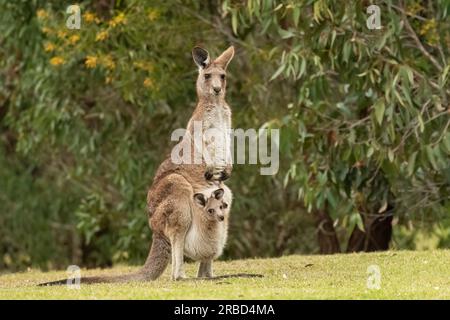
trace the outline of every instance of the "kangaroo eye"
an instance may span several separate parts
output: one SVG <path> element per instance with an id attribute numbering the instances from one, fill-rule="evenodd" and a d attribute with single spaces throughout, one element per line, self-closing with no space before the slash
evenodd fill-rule
<path id="1" fill-rule="evenodd" d="M 207 73 L 208 74 L 204 74 L 204 77 L 206 80 L 211 78 L 211 74 Z"/>
<path id="2" fill-rule="evenodd" d="M 215 210 L 213 209 L 208 209 L 208 213 L 210 214 L 214 214 Z"/>
<path id="3" fill-rule="evenodd" d="M 229 206 L 228 205 L 227 203 L 223 203 L 223 205 L 221 206 L 221 210 L 223 206 L 223 209 L 225 209 Z"/>
<path id="4" fill-rule="evenodd" d="M 221 79 L 224 80 L 225 80 L 226 77 L 225 74 L 221 74 Z"/>

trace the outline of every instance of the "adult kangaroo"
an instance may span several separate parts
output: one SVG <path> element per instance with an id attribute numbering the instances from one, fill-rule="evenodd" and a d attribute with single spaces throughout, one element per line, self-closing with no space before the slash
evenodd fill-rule
<path id="1" fill-rule="evenodd" d="M 196 46 L 192 52 L 193 58 L 199 69 L 196 85 L 198 102 L 193 114 L 188 123 L 186 133 L 182 140 L 177 146 L 177 150 L 187 151 L 192 155 L 198 154 L 200 148 L 201 160 L 197 165 L 191 157 L 191 163 L 174 164 L 172 157 L 167 158 L 159 167 L 147 196 L 150 226 L 153 231 L 153 240 L 149 255 L 143 269 L 139 272 L 147 279 L 156 279 L 163 273 L 169 261 L 170 251 L 172 255 L 172 280 L 185 278 L 183 269 L 184 255 L 186 247 L 186 236 L 191 229 L 201 229 L 193 225 L 197 220 L 192 218 L 197 210 L 194 203 L 194 194 L 199 193 L 212 192 L 219 187 L 224 190 L 224 197 L 228 199 L 228 205 L 231 205 L 231 190 L 221 182 L 225 180 L 231 175 L 231 165 L 228 147 L 226 142 L 231 124 L 231 110 L 225 100 L 226 82 L 226 69 L 234 54 L 234 47 L 230 46 L 219 57 L 212 61 L 207 50 Z M 200 260 L 199 275 L 204 274 L 200 271 L 211 263 L 211 259 L 203 259 L 201 252 L 196 256 L 189 256 L 195 260 Z M 201 132 L 201 146 L 196 145 L 195 136 L 197 127 Z M 220 134 L 207 138 L 207 130 L 215 129 Z M 202 157 L 206 154 L 211 157 L 209 163 Z M 196 244 L 189 243 L 190 247 L 201 247 L 201 243 Z M 203 238 L 193 235 L 199 242 Z M 221 153 L 216 151 L 226 151 Z"/>
<path id="2" fill-rule="evenodd" d="M 172 280 L 178 280 L 185 277 L 183 267 L 186 235 L 193 229 L 196 219 L 193 219 L 194 212 L 198 210 L 194 201 L 194 195 L 200 193 L 210 193 L 219 188 L 223 189 L 224 197 L 231 207 L 231 190 L 222 182 L 230 176 L 232 167 L 225 141 L 216 136 L 201 139 L 201 149 L 206 150 L 208 155 L 213 155 L 209 162 L 202 157 L 200 162 L 180 163 L 174 163 L 173 158 L 175 147 L 171 155 L 159 166 L 147 196 L 149 224 L 153 232 L 151 248 L 144 266 L 136 273 L 112 277 L 83 277 L 80 283 L 122 282 L 155 280 L 163 273 L 172 257 Z M 186 129 L 186 133 L 176 148 L 184 153 L 188 151 L 194 154 L 199 148 L 194 138 L 195 130 L 198 126 L 204 138 L 208 129 L 215 129 L 226 138 L 231 127 L 231 109 L 225 101 L 226 83 L 226 69 L 234 54 L 234 48 L 232 45 L 213 61 L 208 52 L 204 48 L 196 47 L 192 50 L 193 58 L 199 69 L 196 85 L 198 102 Z M 201 261 L 198 275 L 212 276 L 211 272 L 203 272 L 210 269 L 211 259 L 200 254 L 191 258 Z M 42 285 L 63 284 L 65 280 L 46 283 Z M 196 243 L 190 243 L 190 247 L 196 247 Z M 216 151 L 225 149 L 225 154 Z M 197 237 L 192 237 L 201 241 L 202 237 Z"/>

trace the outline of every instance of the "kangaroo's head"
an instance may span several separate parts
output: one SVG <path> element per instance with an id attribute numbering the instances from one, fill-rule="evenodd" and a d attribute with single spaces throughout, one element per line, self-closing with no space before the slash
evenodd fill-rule
<path id="1" fill-rule="evenodd" d="M 218 100 L 224 98 L 226 87 L 226 70 L 229 63 L 234 55 L 234 48 L 232 45 L 219 56 L 219 57 L 211 61 L 208 51 L 200 47 L 195 47 L 192 51 L 193 58 L 199 69 L 199 73 L 196 85 L 198 97 L 201 99 Z"/>
<path id="2" fill-rule="evenodd" d="M 223 201 L 224 190 L 221 187 L 213 192 L 209 198 L 206 198 L 204 194 L 200 193 L 196 193 L 194 196 L 194 200 L 197 205 L 202 208 L 204 214 L 207 219 L 213 221 L 217 220 L 219 221 L 223 221 L 228 213 L 228 204 Z"/>

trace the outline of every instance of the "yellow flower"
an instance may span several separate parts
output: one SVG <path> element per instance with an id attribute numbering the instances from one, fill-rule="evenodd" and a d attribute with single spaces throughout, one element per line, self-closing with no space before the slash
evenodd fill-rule
<path id="1" fill-rule="evenodd" d="M 152 21 L 156 20 L 159 16 L 159 11 L 156 9 L 149 9 L 147 15 L 148 19 L 151 21 Z"/>
<path id="2" fill-rule="evenodd" d="M 112 81 L 112 77 L 107 76 L 105 80 L 105 84 L 110 84 Z"/>
<path id="3" fill-rule="evenodd" d="M 47 52 L 51 52 L 55 50 L 55 48 L 56 48 L 54 44 L 50 42 L 47 42 L 44 46 L 44 50 Z"/>
<path id="4" fill-rule="evenodd" d="M 407 5 L 406 6 L 406 11 L 407 13 L 415 15 L 416 14 L 422 10 L 423 10 L 423 7 L 419 4 L 421 3 L 412 3 Z"/>
<path id="5" fill-rule="evenodd" d="M 64 59 L 63 58 L 59 56 L 56 56 L 50 59 L 50 63 L 55 66 L 56 66 L 60 65 L 64 63 Z"/>
<path id="6" fill-rule="evenodd" d="M 78 42 L 80 40 L 80 36 L 76 34 L 69 37 L 69 42 L 70 44 L 74 44 Z"/>
<path id="7" fill-rule="evenodd" d="M 143 69 L 143 62 L 138 62 L 140 61 L 136 62 L 132 62 L 134 63 L 132 64 L 138 68 Z"/>
<path id="8" fill-rule="evenodd" d="M 437 30 L 437 23 L 435 19 L 434 18 L 429 20 L 424 23 L 419 31 L 419 33 L 425 37 L 427 41 L 430 45 L 434 45 L 438 43 L 439 38 Z"/>
<path id="9" fill-rule="evenodd" d="M 94 56 L 87 56 L 85 62 L 86 67 L 89 68 L 95 68 L 97 64 L 98 58 Z"/>
<path id="10" fill-rule="evenodd" d="M 111 70 L 115 69 L 115 65 L 116 66 L 111 55 L 108 55 L 102 58 L 102 64 L 107 68 Z"/>
<path id="11" fill-rule="evenodd" d="M 152 71 L 154 70 L 154 66 L 149 62 L 141 61 L 136 61 L 138 62 L 134 62 L 133 65 L 140 69 L 151 72 Z"/>
<path id="12" fill-rule="evenodd" d="M 95 21 L 97 19 L 94 13 L 92 13 L 88 11 L 89 12 L 87 12 L 83 14 L 83 19 L 84 17 L 85 22 L 89 23 Z"/>
<path id="13" fill-rule="evenodd" d="M 147 77 L 147 79 L 146 77 L 143 83 L 144 87 L 149 88 L 154 87 L 154 83 L 153 80 Z"/>
<path id="14" fill-rule="evenodd" d="M 50 28 L 44 27 L 41 29 L 44 34 L 51 34 L 52 32 L 52 30 Z"/>
<path id="15" fill-rule="evenodd" d="M 48 13 L 43 9 L 41 9 L 37 11 L 37 16 L 38 18 L 43 20 L 47 18 L 48 17 Z"/>
<path id="16" fill-rule="evenodd" d="M 57 36 L 61 39 L 64 39 L 67 34 L 67 33 L 68 32 L 64 31 L 61 30 L 57 32 Z"/>
<path id="17" fill-rule="evenodd" d="M 126 24 L 127 22 L 126 17 L 125 19 L 125 14 L 122 12 L 109 21 L 109 25 L 113 27 L 114 27 L 120 24 Z"/>
<path id="18" fill-rule="evenodd" d="M 106 31 L 102 31 L 98 33 L 97 33 L 96 37 L 96 41 L 101 41 L 105 40 L 108 36 L 108 32 Z"/>

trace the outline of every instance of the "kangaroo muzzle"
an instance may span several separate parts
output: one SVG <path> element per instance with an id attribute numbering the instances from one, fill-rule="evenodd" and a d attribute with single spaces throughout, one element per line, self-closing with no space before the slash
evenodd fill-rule
<path id="1" fill-rule="evenodd" d="M 221 91 L 221 87 L 213 87 L 213 91 L 217 96 Z"/>

